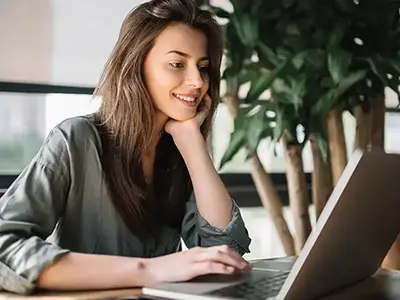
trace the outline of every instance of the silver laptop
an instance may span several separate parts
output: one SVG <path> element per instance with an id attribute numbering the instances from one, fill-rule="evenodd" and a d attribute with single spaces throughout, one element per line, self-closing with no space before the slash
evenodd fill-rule
<path id="1" fill-rule="evenodd" d="M 218 275 L 202 276 L 188 282 L 176 283 L 168 283 L 145 287 L 143 291 L 143 295 L 159 297 L 163 299 L 195 300 L 230 299 L 268 299 L 289 300 L 314 299 L 362 281 L 374 275 L 400 231 L 400 154 L 388 154 L 382 151 L 361 152 L 355 151 L 327 203 L 297 259 L 293 263 L 281 264 L 272 264 L 262 260 L 254 263 L 252 270 L 239 275 L 224 276 Z"/>

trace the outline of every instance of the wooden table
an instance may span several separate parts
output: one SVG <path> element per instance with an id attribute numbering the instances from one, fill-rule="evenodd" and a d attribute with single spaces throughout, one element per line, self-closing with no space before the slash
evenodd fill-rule
<path id="1" fill-rule="evenodd" d="M 360 283 L 340 291 L 320 300 L 391 300 L 400 299 L 400 272 L 382 269 L 373 277 Z M 4 292 L 0 293 L 0 300 L 10 299 L 15 300 L 51 300 L 74 300 L 107 299 L 137 295 L 141 294 L 141 289 L 121 289 L 117 290 L 100 291 L 80 292 L 49 292 L 25 296 Z"/>
<path id="2" fill-rule="evenodd" d="M 124 289 L 101 291 L 77 292 L 47 292 L 24 296 L 16 294 L 4 292 L 0 292 L 0 300 L 10 299 L 15 300 L 68 300 L 79 300 L 102 299 L 113 298 L 130 296 L 135 295 L 140 295 L 141 291 L 140 287 L 135 289 Z"/>

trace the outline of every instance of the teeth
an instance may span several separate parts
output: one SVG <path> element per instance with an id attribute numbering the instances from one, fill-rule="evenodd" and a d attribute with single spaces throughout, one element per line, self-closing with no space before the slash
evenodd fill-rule
<path id="1" fill-rule="evenodd" d="M 190 102 L 193 102 L 197 99 L 195 98 L 189 97 L 177 94 L 174 93 L 173 95 L 178 98 L 182 100 Z"/>

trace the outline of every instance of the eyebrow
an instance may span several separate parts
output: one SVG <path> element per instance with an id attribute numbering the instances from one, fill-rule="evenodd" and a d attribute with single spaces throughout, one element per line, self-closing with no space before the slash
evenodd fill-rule
<path id="1" fill-rule="evenodd" d="M 190 58 L 191 56 L 189 54 L 176 50 L 172 50 L 166 53 L 167 54 L 174 53 L 181 56 L 186 58 Z M 209 60 L 209 57 L 205 56 L 199 59 L 199 61 Z"/>

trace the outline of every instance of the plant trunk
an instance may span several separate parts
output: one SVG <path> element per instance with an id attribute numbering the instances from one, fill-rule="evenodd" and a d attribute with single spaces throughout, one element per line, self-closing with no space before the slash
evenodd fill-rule
<path id="1" fill-rule="evenodd" d="M 307 185 L 303 165 L 301 145 L 290 144 L 288 135 L 286 132 L 282 137 L 285 155 L 285 159 L 287 168 L 286 174 L 289 194 L 290 204 L 293 216 L 296 235 L 295 236 L 295 240 L 296 252 L 299 253 L 303 247 L 312 229 L 309 214 L 309 201 Z"/>
<path id="2" fill-rule="evenodd" d="M 316 219 L 318 219 L 328 200 L 332 192 L 332 176 L 329 161 L 325 161 L 323 157 L 322 153 L 318 144 L 314 139 L 310 140 L 312 155 L 313 162 L 312 183 L 313 201 L 315 208 L 316 215 Z"/>
<path id="3" fill-rule="evenodd" d="M 356 128 L 354 144 L 354 150 L 359 149 L 363 150 L 367 150 L 369 146 L 371 141 L 372 119 L 372 115 L 373 115 L 371 107 L 368 107 L 369 104 L 360 104 L 355 106 L 353 112 L 355 117 L 356 123 Z"/>
<path id="4" fill-rule="evenodd" d="M 265 170 L 258 156 L 255 155 L 250 158 L 251 170 L 251 174 L 257 190 L 260 196 L 261 201 L 263 205 L 269 212 L 275 225 L 283 247 L 285 252 L 289 256 L 293 256 L 296 254 L 294 242 L 293 238 L 289 229 L 286 221 L 283 215 L 282 203 L 278 193 L 271 179 L 271 178 Z"/>
<path id="5" fill-rule="evenodd" d="M 339 107 L 333 109 L 328 113 L 327 118 L 327 128 L 329 144 L 329 150 L 330 162 L 332 170 L 332 176 L 333 186 L 336 185 L 343 171 L 347 164 L 347 152 L 343 126 L 342 111 L 343 110 Z"/>
<path id="6" fill-rule="evenodd" d="M 372 117 L 371 140 L 371 147 L 373 148 L 384 149 L 384 140 L 385 118 L 386 109 L 384 91 L 382 91 L 376 94 L 372 99 Z"/>
<path id="7" fill-rule="evenodd" d="M 296 254 L 293 238 L 283 214 L 283 207 L 282 202 L 269 174 L 267 173 L 260 160 L 257 154 L 256 154 L 249 158 L 251 169 L 251 175 L 260 198 L 261 202 L 270 214 L 276 228 L 278 234 L 286 255 L 288 256 L 292 256 Z M 233 119 L 237 116 L 239 109 L 239 105 L 237 96 L 226 95 L 223 100 L 226 105 L 227 105 Z"/>

